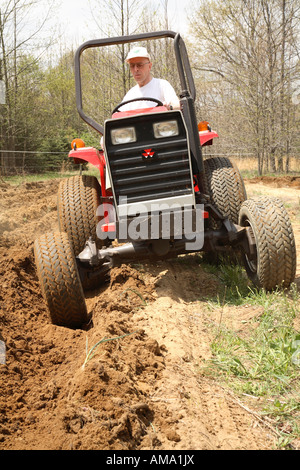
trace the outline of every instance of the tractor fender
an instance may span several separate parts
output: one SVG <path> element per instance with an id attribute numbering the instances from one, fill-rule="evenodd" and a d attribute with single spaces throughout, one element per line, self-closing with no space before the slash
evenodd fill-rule
<path id="1" fill-rule="evenodd" d="M 103 152 L 96 149 L 97 148 L 91 147 L 83 147 L 81 148 L 76 148 L 75 150 L 71 150 L 69 153 L 69 157 L 74 159 L 74 163 L 81 163 L 88 162 L 97 167 L 99 167 L 99 165 L 105 165 L 105 162 Z"/>
<path id="2" fill-rule="evenodd" d="M 205 130 L 199 132 L 199 136 L 201 147 L 208 145 L 212 145 L 213 143 L 213 139 L 220 136 L 214 131 Z"/>
<path id="3" fill-rule="evenodd" d="M 77 148 L 69 152 L 69 158 L 73 158 L 75 164 L 79 164 L 82 163 L 87 162 L 98 168 L 100 175 L 100 182 L 103 196 L 106 196 L 106 190 L 105 192 L 106 184 L 106 174 L 105 170 L 106 164 L 104 155 L 103 151 L 97 149 L 93 147 L 84 147 L 80 148 Z"/>

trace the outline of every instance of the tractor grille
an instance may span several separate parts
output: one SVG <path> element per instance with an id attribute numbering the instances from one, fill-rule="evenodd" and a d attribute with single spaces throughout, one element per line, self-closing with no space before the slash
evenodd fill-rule
<path id="1" fill-rule="evenodd" d="M 186 140 L 182 142 L 180 146 L 178 141 L 170 147 L 170 141 L 164 150 L 161 144 L 158 149 L 153 146 L 151 150 L 155 152 L 152 158 L 145 159 L 141 156 L 145 150 L 144 148 L 130 149 L 123 149 L 110 156 L 110 168 L 116 197 L 119 203 L 120 196 L 126 196 L 129 203 L 162 198 L 187 194 L 191 194 L 191 179 Z"/>
<path id="2" fill-rule="evenodd" d="M 193 193 L 187 138 L 185 128 L 180 120 L 179 135 L 175 137 L 159 139 L 154 139 L 152 123 L 162 118 L 156 114 L 152 114 L 129 119 L 125 124 L 136 128 L 137 142 L 125 145 L 106 145 L 112 182 L 117 204 L 119 205 L 121 197 L 127 197 L 127 203 L 134 203 L 171 197 L 189 195 Z M 155 154 L 147 158 L 143 156 L 146 150 Z M 177 119 L 182 115 L 178 112 Z"/>

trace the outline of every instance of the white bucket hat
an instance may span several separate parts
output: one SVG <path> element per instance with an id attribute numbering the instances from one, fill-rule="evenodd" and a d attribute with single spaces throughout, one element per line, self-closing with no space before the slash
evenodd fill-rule
<path id="1" fill-rule="evenodd" d="M 136 47 L 132 49 L 131 49 L 127 56 L 126 61 L 127 63 L 131 59 L 139 57 L 143 58 L 147 58 L 151 61 L 150 56 L 146 48 L 144 47 Z"/>

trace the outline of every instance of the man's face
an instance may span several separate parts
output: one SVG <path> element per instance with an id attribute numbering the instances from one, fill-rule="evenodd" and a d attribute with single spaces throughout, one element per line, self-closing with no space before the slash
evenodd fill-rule
<path id="1" fill-rule="evenodd" d="M 136 58 L 130 59 L 129 64 L 131 72 L 133 76 L 133 77 L 140 87 L 145 86 L 151 79 L 150 70 L 151 72 L 152 64 L 148 58 L 138 57 Z"/>

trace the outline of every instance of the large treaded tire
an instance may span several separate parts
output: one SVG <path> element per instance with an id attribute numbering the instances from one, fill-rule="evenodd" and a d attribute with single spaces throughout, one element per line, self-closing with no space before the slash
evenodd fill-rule
<path id="1" fill-rule="evenodd" d="M 247 196 L 243 180 L 239 171 L 235 164 L 225 157 L 214 157 L 204 160 L 204 176 L 203 180 L 204 186 L 204 192 L 210 197 L 210 201 L 218 210 L 223 216 L 229 218 L 233 223 L 238 224 L 239 212 L 241 205 L 247 198 Z M 212 228 L 219 228 L 220 224 L 215 221 L 212 221 Z"/>
<path id="2" fill-rule="evenodd" d="M 62 181 L 59 186 L 58 195 L 58 205 L 57 203 L 59 227 L 60 231 L 67 233 L 76 256 L 84 249 L 86 241 L 91 237 L 100 244 L 96 234 L 97 223 L 99 222 L 99 218 L 96 214 L 97 209 L 101 203 L 100 199 L 101 195 L 101 188 L 96 177 L 87 175 L 77 175 Z"/>
<path id="3" fill-rule="evenodd" d="M 88 315 L 83 290 L 81 285 L 75 257 L 67 234 L 59 232 L 57 233 L 48 233 L 41 236 L 34 242 L 34 251 L 37 273 L 43 296 L 47 305 L 52 323 L 56 325 L 72 328 L 79 328 L 88 322 Z"/>
<path id="4" fill-rule="evenodd" d="M 295 278 L 296 266 L 296 249 L 293 231 L 289 216 L 281 200 L 277 198 L 260 197 L 246 200 L 243 204 L 240 211 L 239 222 L 240 226 L 250 226 L 256 245 L 256 256 L 252 259 L 248 258 L 247 255 L 243 255 L 246 270 L 249 277 L 257 287 L 272 290 L 278 287 L 288 288 Z"/>

